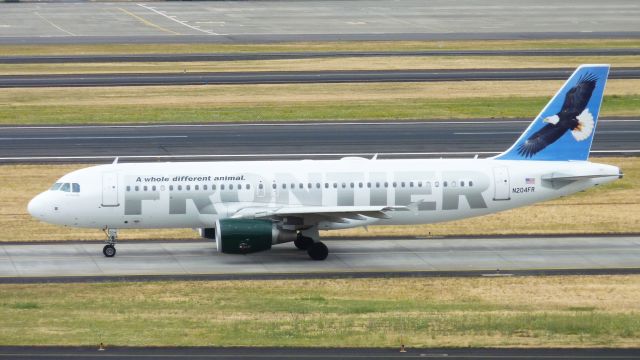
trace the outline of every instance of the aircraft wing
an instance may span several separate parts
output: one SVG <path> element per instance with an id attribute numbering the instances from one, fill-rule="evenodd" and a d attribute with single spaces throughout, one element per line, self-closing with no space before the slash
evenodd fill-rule
<path id="1" fill-rule="evenodd" d="M 249 207 L 238 210 L 231 218 L 249 218 L 253 219 L 266 218 L 270 218 L 275 219 L 287 217 L 298 217 L 302 218 L 309 217 L 315 217 L 335 219 L 336 222 L 341 222 L 340 219 L 346 219 L 361 220 L 367 217 L 382 219 L 389 218 L 388 212 L 395 211 L 408 211 L 409 209 L 404 206 L 306 206 L 285 206 L 283 207 Z"/>

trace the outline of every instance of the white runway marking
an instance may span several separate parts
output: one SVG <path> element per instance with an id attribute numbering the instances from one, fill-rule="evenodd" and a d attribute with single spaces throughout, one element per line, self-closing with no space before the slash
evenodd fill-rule
<path id="1" fill-rule="evenodd" d="M 392 122 L 327 122 L 306 122 L 302 123 L 296 122 L 268 123 L 227 123 L 205 124 L 156 124 L 134 125 L 83 125 L 61 126 L 0 126 L 0 130 L 5 129 L 78 129 L 101 128 L 164 128 L 187 127 L 258 127 L 281 126 L 338 126 L 342 125 L 355 126 L 395 125 L 400 126 L 407 125 L 452 124 L 450 125 L 461 124 L 490 124 L 531 123 L 531 120 L 490 120 L 482 121 L 435 121 L 413 122 L 400 121 Z M 598 122 L 640 122 L 640 119 L 614 119 L 608 120 L 602 119 Z"/>
<path id="2" fill-rule="evenodd" d="M 187 24 L 187 23 L 188 22 L 179 20 L 174 16 L 167 15 L 165 12 L 156 10 L 155 8 L 138 3 L 137 5 L 151 11 L 164 17 L 170 20 L 178 23 L 184 26 L 200 32 L 205 33 L 211 35 L 216 35 L 218 36 L 223 35 L 227 35 L 225 34 L 221 34 L 206 30 L 201 29 L 198 27 Z"/>
<path id="3" fill-rule="evenodd" d="M 47 19 L 37 12 L 35 12 L 36 17 L 37 16 L 52 26 L 61 31 L 67 34 L 72 36 L 76 36 L 77 35 L 73 33 L 62 28 L 51 21 Z"/>
<path id="4" fill-rule="evenodd" d="M 10 141 L 33 140 L 78 140 L 101 139 L 144 139 L 167 138 L 186 138 L 189 136 L 183 135 L 168 135 L 164 136 L 72 136 L 50 137 L 27 137 L 5 138 L 0 138 L 0 141 Z"/>

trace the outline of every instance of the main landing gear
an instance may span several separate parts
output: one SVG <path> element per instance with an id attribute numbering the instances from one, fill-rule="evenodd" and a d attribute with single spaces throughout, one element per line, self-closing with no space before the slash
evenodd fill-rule
<path id="1" fill-rule="evenodd" d="M 294 239 L 294 244 L 298 249 L 302 250 L 306 250 L 311 259 L 316 260 L 325 260 L 328 255 L 328 250 L 327 246 L 323 243 L 319 241 L 314 241 L 312 237 L 304 236 L 302 233 L 298 233 L 295 241 Z"/>
<path id="2" fill-rule="evenodd" d="M 107 237 L 107 245 L 105 245 L 103 249 L 103 253 L 105 257 L 114 257 L 116 253 L 116 250 L 115 245 L 117 241 L 117 229 L 111 229 L 105 228 L 104 231 Z"/>

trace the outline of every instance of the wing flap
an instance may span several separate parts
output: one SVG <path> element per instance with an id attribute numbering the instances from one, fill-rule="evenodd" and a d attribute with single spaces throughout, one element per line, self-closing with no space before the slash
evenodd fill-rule
<path id="1" fill-rule="evenodd" d="M 382 219 L 390 218 L 387 212 L 396 211 L 408 211 L 409 209 L 404 206 L 310 206 L 288 206 L 284 207 L 249 207 L 241 209 L 231 216 L 231 218 L 261 218 L 295 216 L 301 217 L 314 215 L 335 218 L 358 219 L 362 219 L 362 217 L 370 217 Z"/>

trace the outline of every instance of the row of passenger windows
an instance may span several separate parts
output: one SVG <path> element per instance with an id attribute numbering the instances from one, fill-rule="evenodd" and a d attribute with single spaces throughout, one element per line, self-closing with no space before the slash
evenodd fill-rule
<path id="1" fill-rule="evenodd" d="M 355 183 L 354 182 L 348 183 L 319 183 L 282 183 L 278 186 L 277 182 L 271 184 L 272 189 L 300 189 L 319 189 L 323 186 L 325 189 L 334 188 L 359 188 L 390 188 L 388 187 L 398 188 L 431 187 L 432 183 L 428 181 L 424 182 L 420 181 L 411 181 L 409 182 L 369 182 L 365 183 L 361 182 Z M 210 190 L 240 190 L 244 189 L 251 190 L 251 184 L 211 184 Z M 201 185 L 168 185 L 169 192 L 175 190 L 182 191 L 201 190 L 205 191 L 209 190 L 209 186 L 205 184 Z M 153 185 L 149 186 L 145 185 L 141 186 L 126 186 L 126 192 L 135 191 L 158 191 L 156 190 L 165 191 L 167 188 L 164 184 L 159 186 Z M 442 187 L 470 187 L 474 186 L 473 181 L 460 180 L 460 181 L 442 181 Z M 440 187 L 440 181 L 434 181 L 433 186 L 437 188 Z M 264 184 L 260 183 L 258 189 L 265 189 Z"/>
<path id="2" fill-rule="evenodd" d="M 54 183 L 50 190 L 55 191 L 71 192 L 78 193 L 80 192 L 80 185 L 77 183 Z"/>

